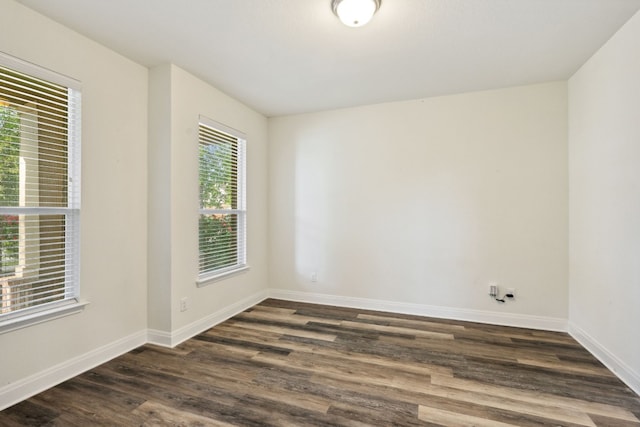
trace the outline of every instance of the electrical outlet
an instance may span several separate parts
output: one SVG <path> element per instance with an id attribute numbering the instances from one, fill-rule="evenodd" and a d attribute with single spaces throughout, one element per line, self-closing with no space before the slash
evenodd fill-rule
<path id="1" fill-rule="evenodd" d="M 489 287 L 489 295 L 492 297 L 497 297 L 498 295 L 498 286 L 494 284 L 490 284 Z"/>
<path id="2" fill-rule="evenodd" d="M 312 272 L 310 276 L 311 283 L 312 282 L 316 282 L 318 281 L 318 277 L 316 272 Z"/>
<path id="3" fill-rule="evenodd" d="M 187 297 L 183 297 L 180 301 L 180 311 L 183 312 L 187 310 L 188 308 L 188 299 Z"/>
<path id="4" fill-rule="evenodd" d="M 514 298 L 515 300 L 516 290 L 513 288 L 507 288 L 506 291 L 505 297 L 510 298 Z"/>

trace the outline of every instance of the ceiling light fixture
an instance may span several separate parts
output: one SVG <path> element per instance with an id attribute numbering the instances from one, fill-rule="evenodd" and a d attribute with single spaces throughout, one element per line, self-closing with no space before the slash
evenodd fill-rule
<path id="1" fill-rule="evenodd" d="M 346 25 L 352 27 L 359 27 L 368 23 L 379 8 L 380 6 L 381 0 L 332 0 L 331 4 L 334 14 Z"/>

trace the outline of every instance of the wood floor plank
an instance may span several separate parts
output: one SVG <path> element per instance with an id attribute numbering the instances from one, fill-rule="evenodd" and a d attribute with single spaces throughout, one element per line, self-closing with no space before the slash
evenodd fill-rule
<path id="1" fill-rule="evenodd" d="M 147 344 L 1 412 L 0 427 L 29 426 L 254 426 L 489 426 L 640 427 L 640 398 L 567 334 L 408 315 L 269 299 L 171 349 Z"/>
<path id="2" fill-rule="evenodd" d="M 131 417 L 127 414 L 145 400 L 138 397 L 132 397 L 116 391 L 100 389 L 87 384 L 76 378 L 48 390 L 31 399 L 36 403 L 60 414 L 53 419 L 57 425 L 81 425 L 89 420 L 94 426 L 107 426 L 117 424 L 125 424 L 131 422 Z M 119 394 L 121 398 L 115 399 L 111 398 L 114 394 Z"/>
<path id="3" fill-rule="evenodd" d="M 234 323 L 243 323 L 245 327 L 251 328 L 258 331 L 271 332 L 281 334 L 285 334 L 322 340 L 327 341 L 334 341 L 337 337 L 334 335 L 314 332 L 297 327 L 299 325 L 291 324 L 284 325 L 279 322 L 272 321 L 268 322 L 256 320 L 257 321 L 250 321 L 250 319 L 238 317 L 234 319 Z"/>
<path id="4" fill-rule="evenodd" d="M 623 420 L 615 418 L 608 417 L 600 415 L 596 415 L 592 414 L 591 417 L 595 423 L 599 427 L 640 427 L 640 421 Z"/>
<path id="5" fill-rule="evenodd" d="M 284 321 L 288 323 L 299 324 L 306 324 L 310 322 L 317 322 L 321 323 L 339 325 L 341 321 L 332 319 L 315 317 L 299 315 L 295 313 L 295 310 L 278 310 L 273 307 L 256 307 L 253 309 L 242 313 L 235 317 L 236 319 L 241 318 L 249 318 L 269 320 Z"/>
<path id="6" fill-rule="evenodd" d="M 430 375 L 435 373 L 442 375 L 452 375 L 452 370 L 449 368 L 431 364 L 420 364 L 416 363 L 410 364 L 374 355 L 356 353 L 343 348 L 335 344 L 326 344 L 319 346 L 314 342 L 310 342 L 286 340 L 279 340 L 278 345 L 291 351 L 315 356 L 321 356 L 327 358 L 338 358 L 345 359 L 354 363 L 364 363 L 370 365 L 371 370 L 390 369 L 398 369 L 402 371 L 419 375 Z M 263 344 L 267 342 L 273 342 L 278 336 L 266 336 L 262 333 L 247 333 L 247 329 L 234 327 L 217 327 L 205 333 L 229 337 L 234 336 L 252 343 Z"/>
<path id="7" fill-rule="evenodd" d="M 177 410 L 153 401 L 147 401 L 132 411 L 132 415 L 142 419 L 141 427 L 162 426 L 179 426 L 202 427 L 210 426 L 211 427 L 232 427 L 232 424 L 206 417 L 196 415 L 188 412 Z"/>
<path id="8" fill-rule="evenodd" d="M 556 370 L 562 372 L 570 372 L 580 374 L 592 375 L 615 379 L 615 376 L 603 366 L 581 365 L 574 362 L 565 362 L 554 356 L 553 360 L 538 359 L 524 358 L 518 358 L 517 361 L 520 364 Z"/>
<path id="9" fill-rule="evenodd" d="M 457 331 L 463 331 L 466 327 L 463 325 L 432 322 L 424 319 L 418 320 L 412 320 L 395 317 L 391 314 L 384 315 L 358 314 L 357 319 L 384 322 L 392 326 L 396 326 L 405 327 L 417 330 L 451 333 Z"/>
<path id="10" fill-rule="evenodd" d="M 60 408 L 55 409 L 55 410 L 40 404 L 33 398 L 0 412 L 0 424 L 4 427 L 29 426 L 40 426 L 45 425 L 60 415 Z"/>
<path id="11" fill-rule="evenodd" d="M 395 335 L 434 338 L 446 340 L 453 340 L 454 338 L 453 334 L 438 332 L 421 330 L 398 326 L 393 326 L 379 325 L 374 323 L 343 321 L 339 325 L 349 328 L 368 330 L 379 332 L 384 332 Z"/>
<path id="12" fill-rule="evenodd" d="M 523 426 L 529 425 L 536 426 L 543 424 L 561 423 L 566 426 L 594 426 L 590 417 L 583 412 L 564 408 L 556 408 L 552 405 L 518 401 L 504 396 L 496 396 L 462 390 L 443 387 L 425 383 L 402 386 L 398 387 L 394 385 L 370 384 L 366 386 L 371 394 L 387 396 L 394 399 L 425 406 L 432 406 L 439 408 L 456 409 L 458 413 L 475 414 L 488 414 L 493 413 L 493 420 L 503 419 L 506 421 L 512 419 L 518 419 L 518 425 Z M 310 378 L 311 383 L 329 386 L 346 391 L 362 392 L 364 387 L 355 378 L 329 376 L 318 374 Z"/>
<path id="13" fill-rule="evenodd" d="M 384 369 L 379 369 L 379 367 L 366 363 L 353 364 L 345 359 L 337 358 L 331 358 L 326 356 L 316 357 L 309 357 L 309 354 L 295 354 L 277 361 L 272 358 L 265 359 L 266 356 L 257 356 L 256 359 L 261 360 L 266 360 L 271 364 L 282 366 L 288 366 L 303 370 L 311 375 L 321 369 L 323 375 L 335 378 L 349 377 L 351 381 L 355 381 L 369 385 L 385 385 L 401 387 L 407 387 L 411 385 L 428 383 L 430 380 L 430 375 L 421 375 L 396 370 Z"/>
<path id="14" fill-rule="evenodd" d="M 638 421 L 634 414 L 625 408 L 612 405 L 602 404 L 586 400 L 569 398 L 539 391 L 533 392 L 515 389 L 503 386 L 497 386 L 481 382 L 477 382 L 444 376 L 437 376 L 433 375 L 431 379 L 432 384 L 464 390 L 481 394 L 486 394 L 498 397 L 518 400 L 524 403 L 538 404 L 549 407 L 562 408 L 570 410 L 579 410 L 586 414 L 594 414 L 626 421 Z"/>
<path id="15" fill-rule="evenodd" d="M 418 416 L 420 420 L 432 422 L 452 427 L 517 427 L 517 425 L 504 423 L 473 416 L 465 415 L 453 412 L 430 407 L 420 406 Z"/>

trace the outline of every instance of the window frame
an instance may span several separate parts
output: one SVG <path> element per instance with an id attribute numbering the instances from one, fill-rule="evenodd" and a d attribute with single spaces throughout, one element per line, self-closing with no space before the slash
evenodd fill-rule
<path id="1" fill-rule="evenodd" d="M 198 181 L 198 217 L 205 215 L 237 215 L 237 232 L 236 237 L 237 253 L 236 251 L 237 261 L 234 265 L 213 269 L 202 270 L 200 244 L 201 237 L 200 221 L 198 221 L 198 276 L 196 282 L 197 287 L 205 286 L 226 278 L 248 271 L 250 268 L 247 262 L 247 215 L 246 192 L 246 155 L 247 139 L 244 133 L 200 114 L 198 121 L 198 173 L 200 174 L 201 163 L 200 154 L 200 148 L 203 143 L 200 135 L 202 126 L 212 129 L 217 132 L 225 134 L 235 139 L 237 144 L 237 157 L 234 165 L 237 191 L 236 209 L 219 209 L 203 208 L 199 180 Z"/>
<path id="2" fill-rule="evenodd" d="M 39 66 L 0 52 L 0 65 L 10 70 L 66 88 L 68 97 L 66 148 L 67 152 L 66 173 L 67 183 L 66 206 L 60 207 L 41 206 L 31 207 L 0 206 L 0 215 L 63 215 L 65 220 L 64 243 L 64 268 L 70 272 L 64 277 L 64 294 L 63 299 L 51 302 L 47 302 L 5 313 L 0 313 L 0 334 L 82 311 L 88 302 L 80 300 L 80 230 L 81 158 L 81 84 L 76 80 Z"/>

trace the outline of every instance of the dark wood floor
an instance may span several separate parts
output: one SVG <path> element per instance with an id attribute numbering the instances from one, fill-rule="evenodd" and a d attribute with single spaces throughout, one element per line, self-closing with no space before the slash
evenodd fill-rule
<path id="1" fill-rule="evenodd" d="M 272 300 L 267 300 L 173 349 L 145 345 L 0 413 L 0 426 L 48 425 L 65 426 L 136 426 L 140 425 L 245 426 L 285 425 L 290 426 L 404 426 L 425 425 L 460 426 L 640 426 L 640 399 L 567 334 L 530 330 Z"/>

